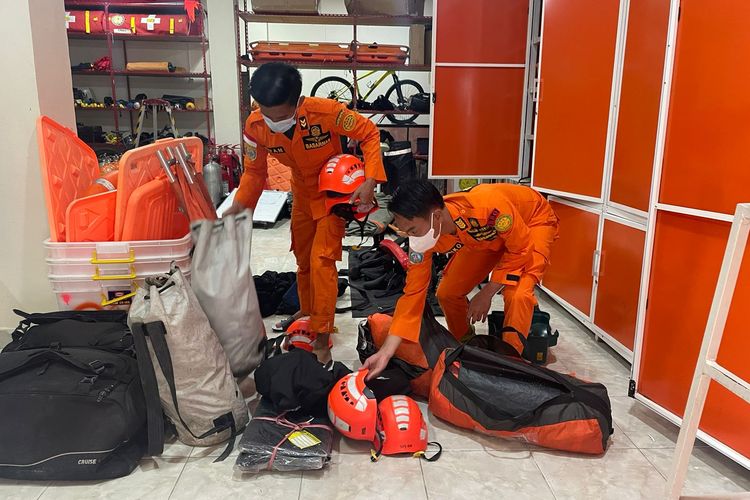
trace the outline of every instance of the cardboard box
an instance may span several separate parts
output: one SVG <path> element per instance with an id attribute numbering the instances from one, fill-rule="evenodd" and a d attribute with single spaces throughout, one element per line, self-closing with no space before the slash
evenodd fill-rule
<path id="1" fill-rule="evenodd" d="M 345 0 L 347 12 L 351 15 L 374 15 L 397 16 L 407 15 L 418 16 L 424 16 L 424 10 L 425 0 Z"/>
<path id="2" fill-rule="evenodd" d="M 409 65 L 424 65 L 426 52 L 425 51 L 426 38 L 425 37 L 425 25 L 411 25 L 409 28 L 409 46 L 410 50 Z"/>
<path id="3" fill-rule="evenodd" d="M 432 36 L 433 38 L 433 33 L 432 26 L 427 26 L 425 29 L 425 38 L 424 44 L 425 50 L 425 65 L 431 65 L 432 61 L 432 53 L 433 41 Z"/>
<path id="4" fill-rule="evenodd" d="M 281 14 L 285 13 L 294 14 L 318 14 L 318 8 L 319 0 L 252 0 L 252 8 L 255 13 Z"/>

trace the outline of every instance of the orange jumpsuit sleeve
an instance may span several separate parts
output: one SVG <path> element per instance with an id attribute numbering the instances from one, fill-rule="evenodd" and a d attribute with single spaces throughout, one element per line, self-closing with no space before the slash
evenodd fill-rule
<path id="1" fill-rule="evenodd" d="M 376 125 L 370 120 L 358 113 L 347 108 L 343 104 L 331 101 L 334 106 L 333 113 L 335 120 L 331 128 L 335 133 L 349 137 L 360 142 L 360 147 L 364 155 L 365 171 L 366 177 L 374 179 L 378 182 L 383 182 L 387 181 L 381 153 L 380 144 L 380 134 Z"/>
<path id="2" fill-rule="evenodd" d="M 497 234 L 504 241 L 505 249 L 501 258 L 491 274 L 491 281 L 505 285 L 517 285 L 522 273 L 532 256 L 533 246 L 528 227 L 512 202 L 499 202 L 488 216 L 488 221 L 493 221 Z"/>
<path id="3" fill-rule="evenodd" d="M 268 154 L 266 148 L 262 145 L 258 144 L 257 140 L 248 133 L 248 126 L 246 125 L 243 137 L 245 153 L 243 159 L 243 163 L 244 171 L 241 177 L 239 188 L 235 196 L 235 202 L 240 204 L 247 208 L 255 209 L 256 205 L 266 183 L 268 173 L 267 158 Z"/>
<path id="4" fill-rule="evenodd" d="M 404 289 L 404 295 L 398 300 L 389 333 L 412 342 L 418 342 L 421 326 L 423 312 L 426 302 L 428 290 L 432 276 L 432 251 L 424 254 L 422 262 L 409 264 L 407 271 L 406 283 Z"/>

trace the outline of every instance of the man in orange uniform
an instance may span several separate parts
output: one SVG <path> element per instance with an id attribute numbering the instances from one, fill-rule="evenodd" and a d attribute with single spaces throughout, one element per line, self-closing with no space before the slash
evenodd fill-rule
<path id="1" fill-rule="evenodd" d="M 334 319 L 338 285 L 336 261 L 341 259 L 344 220 L 334 215 L 326 215 L 325 194 L 318 191 L 318 180 L 321 169 L 332 156 L 342 153 L 341 135 L 359 140 L 364 156 L 366 181 L 353 193 L 349 203 L 356 203 L 364 211 L 373 205 L 375 184 L 386 180 L 381 156 L 379 132 L 374 123 L 334 100 L 301 96 L 302 80 L 297 68 L 281 63 L 266 63 L 253 72 L 250 82 L 250 94 L 260 107 L 247 118 L 244 129 L 244 172 L 231 212 L 255 207 L 264 187 L 267 175 L 267 155 L 271 155 L 292 169 L 292 189 L 293 203 L 291 221 L 292 247 L 297 263 L 297 285 L 302 314 L 310 316 L 311 331 L 318 334 L 315 347 L 321 361 L 329 360 L 328 335 L 334 331 Z"/>
<path id="2" fill-rule="evenodd" d="M 471 189 L 442 197 L 436 188 L 428 181 L 420 180 L 399 186 L 388 208 L 395 216 L 395 224 L 409 236 L 410 260 L 404 294 L 398 301 L 388 338 L 377 354 L 368 359 L 363 368 L 371 369 L 368 377 L 376 376 L 385 366 L 404 338 L 417 343 L 427 293 L 432 273 L 432 254 L 436 252 L 452 254 L 437 290 L 438 301 L 445 314 L 449 330 L 458 340 L 472 332 L 471 323 L 486 320 L 493 296 L 503 288 L 506 327 L 512 327 L 516 331 L 503 333 L 503 339 L 522 354 L 524 344 L 518 335 L 528 336 L 535 304 L 534 286 L 540 282 L 548 264 L 551 246 L 558 233 L 558 220 L 548 202 L 532 188 L 511 184 L 481 184 Z M 491 280 L 469 301 L 466 296 L 489 275 Z"/>

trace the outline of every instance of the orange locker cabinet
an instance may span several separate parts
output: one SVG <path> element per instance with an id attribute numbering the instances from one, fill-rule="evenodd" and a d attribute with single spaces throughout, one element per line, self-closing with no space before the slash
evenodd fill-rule
<path id="1" fill-rule="evenodd" d="M 543 10 L 541 59 L 533 181 L 536 187 L 601 199 L 606 146 L 620 2 L 616 0 L 545 0 Z"/>
<path id="2" fill-rule="evenodd" d="M 433 87 L 434 97 L 430 145 L 429 175 L 437 177 L 520 177 L 520 153 L 524 120 L 524 105 L 527 95 L 525 85 L 529 11 L 529 0 L 471 0 L 435 0 L 434 21 L 435 53 L 433 67 Z"/>
<path id="3" fill-rule="evenodd" d="M 513 176 L 518 174 L 518 160 L 522 113 L 524 69 L 448 67 L 436 67 L 435 86 L 434 124 L 432 140 L 432 176 Z"/>
<path id="4" fill-rule="evenodd" d="M 661 211 L 657 217 L 646 320 L 637 385 L 638 392 L 677 415 L 683 415 L 719 273 L 730 227 L 730 223 Z M 750 417 L 750 405 L 717 384 L 712 382 L 702 419 L 701 429 L 710 435 L 746 457 L 750 457 L 750 433 L 746 430 Z M 750 380 L 750 366 L 748 362 L 747 305 L 750 301 L 750 251 L 746 251 L 718 358 L 720 364 L 746 380 Z"/>
<path id="5" fill-rule="evenodd" d="M 611 336 L 629 350 L 633 352 L 635 335 L 645 236 L 645 230 L 636 228 L 605 218 L 597 282 L 596 304 L 594 315 L 594 324 Z"/>
<path id="6" fill-rule="evenodd" d="M 748 146 L 750 142 L 750 66 L 736 57 L 750 53 L 750 2 L 743 0 L 716 0 L 709 2 L 697 0 L 682 0 L 677 36 L 676 53 L 660 197 L 662 203 L 733 214 L 737 203 L 750 201 L 750 174 Z"/>
<path id="7" fill-rule="evenodd" d="M 613 168 L 611 182 L 610 201 L 643 211 L 648 210 L 663 73 L 670 5 L 669 0 L 638 0 L 630 2 L 626 40 Z"/>
<path id="8" fill-rule="evenodd" d="M 559 238 L 554 244 L 552 248 L 549 267 L 545 274 L 543 281 L 543 286 L 582 313 L 586 317 L 590 317 L 591 302 L 593 283 L 593 272 L 594 254 L 597 248 L 597 240 L 600 215 L 568 204 L 557 201 L 551 200 L 551 204 L 559 219 Z"/>
<path id="9" fill-rule="evenodd" d="M 437 26 L 435 33 L 437 61 L 444 63 L 510 63 L 525 64 L 527 41 L 527 25 L 529 0 L 470 0 L 437 0 Z"/>

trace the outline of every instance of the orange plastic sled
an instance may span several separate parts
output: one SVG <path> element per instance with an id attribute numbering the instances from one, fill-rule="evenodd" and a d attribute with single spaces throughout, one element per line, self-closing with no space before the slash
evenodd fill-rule
<path id="1" fill-rule="evenodd" d="M 187 234 L 189 230 L 189 222 L 187 217 L 177 209 L 177 201 L 165 177 L 159 177 L 148 182 L 135 190 L 128 201 L 123 226 L 122 241 L 178 239 Z"/>
<path id="2" fill-rule="evenodd" d="M 381 45 L 376 43 L 368 44 L 358 43 L 355 58 L 356 62 L 371 63 L 382 63 L 405 64 L 409 54 L 409 48 L 405 46 L 395 45 Z"/>
<path id="3" fill-rule="evenodd" d="M 156 153 L 157 151 L 183 143 L 196 161 L 196 170 L 202 170 L 203 146 L 202 141 L 195 136 L 178 139 L 168 139 L 160 140 L 155 143 L 126 152 L 120 161 L 116 207 L 115 240 L 128 240 L 138 235 L 148 235 L 169 233 L 174 234 L 175 230 L 185 228 L 181 236 L 187 233 L 187 222 L 181 223 L 172 231 L 165 231 L 165 224 L 171 224 L 174 220 L 181 221 L 174 194 L 167 188 L 160 200 L 151 193 L 138 195 L 149 200 L 147 207 L 137 206 L 138 198 L 131 204 L 130 199 L 138 189 L 156 178 L 162 178 L 164 173 Z"/>
<path id="4" fill-rule="evenodd" d="M 253 60 L 262 61 L 282 60 L 300 62 L 350 62 L 352 57 L 352 52 L 349 44 L 341 44 L 326 42 L 312 42 L 308 43 L 298 42 L 279 42 L 255 41 L 250 44 L 250 50 Z"/>
<path id="5" fill-rule="evenodd" d="M 71 206 L 74 200 L 81 198 L 95 180 L 101 176 L 97 156 L 92 149 L 77 137 L 75 133 L 46 116 L 40 116 L 37 122 L 37 136 L 40 154 L 41 174 L 46 200 L 51 242 L 76 241 L 111 241 L 113 234 L 111 207 L 111 196 L 95 196 Z M 74 238 L 67 234 L 66 224 L 69 220 L 76 226 Z M 99 221 L 88 226 L 80 224 L 83 220 Z"/>
<path id="6" fill-rule="evenodd" d="M 73 200 L 68 207 L 65 220 L 67 242 L 106 241 L 112 241 L 114 236 L 114 230 L 116 199 L 117 191 L 109 191 Z"/>

